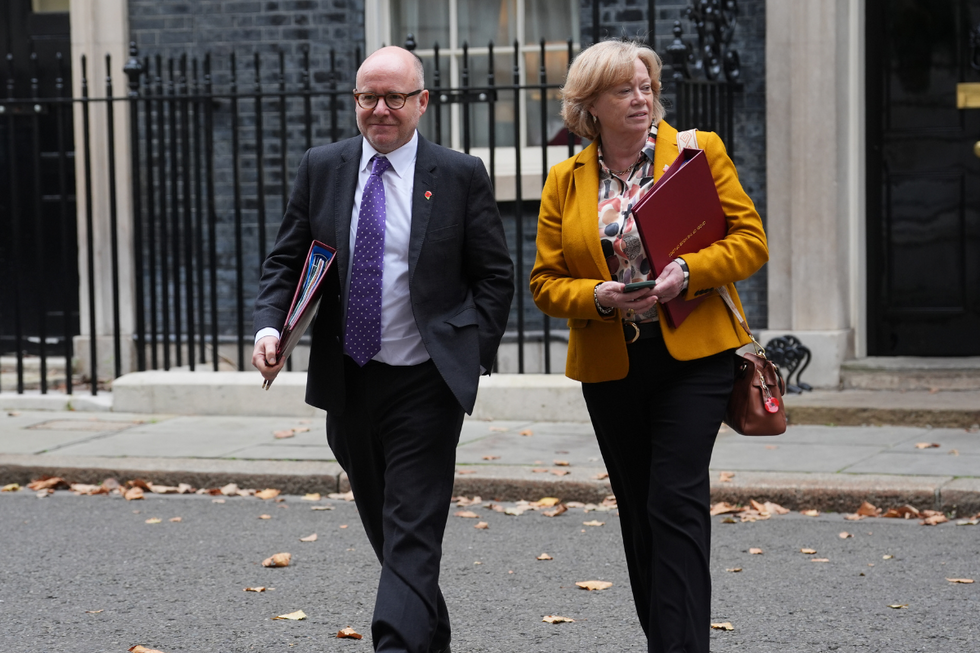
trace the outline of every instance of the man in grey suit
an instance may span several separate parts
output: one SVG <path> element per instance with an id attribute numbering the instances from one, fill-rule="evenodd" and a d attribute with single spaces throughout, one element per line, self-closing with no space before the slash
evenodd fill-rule
<path id="1" fill-rule="evenodd" d="M 421 62 L 404 48 L 386 47 L 370 55 L 357 71 L 356 121 L 362 136 L 309 150 L 303 158 L 275 246 L 265 262 L 254 313 L 256 341 L 252 362 L 270 382 L 285 363 L 276 359 L 276 346 L 311 240 L 318 240 L 338 250 L 313 328 L 306 401 L 327 411 L 327 440 L 350 481 L 362 523 L 382 565 L 372 627 L 375 651 L 407 653 L 449 652 L 451 634 L 447 608 L 438 584 L 442 541 L 452 496 L 456 448 L 464 414 L 473 411 L 479 376 L 490 371 L 507 319 L 514 290 L 513 268 L 487 172 L 480 160 L 427 142 L 415 130 L 428 102 Z"/>

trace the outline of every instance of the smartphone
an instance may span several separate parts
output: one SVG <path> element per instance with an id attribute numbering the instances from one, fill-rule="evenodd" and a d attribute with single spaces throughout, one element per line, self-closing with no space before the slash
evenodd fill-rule
<path id="1" fill-rule="evenodd" d="M 656 286 L 656 280 L 648 280 L 650 281 L 645 281 L 630 283 L 625 285 L 624 292 L 630 292 L 642 289 L 652 288 Z"/>

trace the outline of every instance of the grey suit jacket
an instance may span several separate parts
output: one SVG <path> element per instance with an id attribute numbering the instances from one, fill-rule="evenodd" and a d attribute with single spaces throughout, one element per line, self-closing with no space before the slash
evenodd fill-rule
<path id="1" fill-rule="evenodd" d="M 429 356 L 466 413 L 473 411 L 481 365 L 490 371 L 507 321 L 514 290 L 514 274 L 493 192 L 482 160 L 431 143 L 420 136 L 415 171 L 409 256 L 409 285 L 414 316 Z M 342 341 L 342 320 L 350 253 L 348 240 L 363 137 L 358 137 L 308 150 L 302 160 L 276 242 L 264 264 L 254 314 L 254 330 L 272 326 L 281 331 L 311 240 L 319 240 L 337 250 L 314 326 L 305 401 L 335 414 L 342 414 L 346 398 Z"/>

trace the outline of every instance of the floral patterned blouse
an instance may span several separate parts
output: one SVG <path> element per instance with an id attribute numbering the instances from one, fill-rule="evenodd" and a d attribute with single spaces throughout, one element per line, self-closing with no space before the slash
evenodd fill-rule
<path id="1" fill-rule="evenodd" d="M 605 163 L 600 142 L 598 150 L 599 166 L 598 226 L 603 254 L 612 277 L 616 281 L 627 283 L 649 280 L 655 277 L 643 248 L 631 209 L 653 185 L 654 178 L 653 163 L 657 132 L 657 125 L 652 123 L 647 141 L 641 152 L 640 162 L 623 176 L 614 176 Z M 631 317 L 631 321 L 650 321 L 659 319 L 656 305 L 647 311 Z"/>

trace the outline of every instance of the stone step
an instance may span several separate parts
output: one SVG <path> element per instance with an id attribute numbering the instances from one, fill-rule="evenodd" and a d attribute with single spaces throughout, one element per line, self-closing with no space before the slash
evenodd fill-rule
<path id="1" fill-rule="evenodd" d="M 869 357 L 844 362 L 841 367 L 841 388 L 847 390 L 941 391 L 980 391 L 980 357 L 960 357 L 950 358 L 928 357 Z"/>

